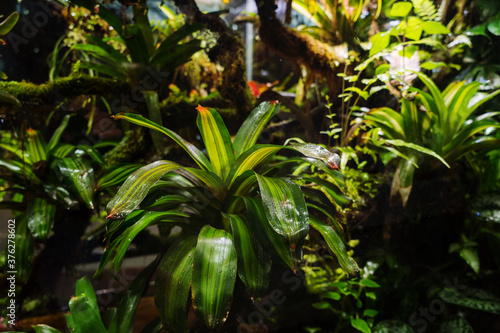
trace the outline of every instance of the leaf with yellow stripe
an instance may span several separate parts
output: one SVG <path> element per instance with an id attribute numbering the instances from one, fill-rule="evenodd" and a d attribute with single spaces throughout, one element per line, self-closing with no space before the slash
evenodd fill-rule
<path id="1" fill-rule="evenodd" d="M 141 126 L 156 130 L 166 135 L 179 145 L 179 146 L 185 150 L 202 169 L 212 171 L 212 167 L 210 162 L 204 154 L 196 147 L 181 137 L 176 133 L 145 118 L 141 116 L 136 114 L 127 113 L 125 114 L 119 114 L 114 116 L 114 119 L 123 119 L 135 124 Z"/>
<path id="2" fill-rule="evenodd" d="M 262 131 L 271 118 L 279 112 L 279 104 L 276 102 L 271 102 L 265 101 L 260 104 L 251 112 L 238 131 L 234 139 L 233 144 L 236 157 L 243 153 L 255 145 L 256 142 Z"/>
<path id="3" fill-rule="evenodd" d="M 254 145 L 253 147 L 241 154 L 233 164 L 226 182 L 230 188 L 232 187 L 238 177 L 248 170 L 252 170 L 284 148 L 287 147 L 272 145 Z"/>
<path id="4" fill-rule="evenodd" d="M 237 271 L 237 254 L 231 234 L 224 230 L 216 229 L 206 224 L 200 231 L 193 264 L 192 287 L 193 302 L 196 310 L 209 329 L 214 329 L 222 326 L 227 317 L 232 300 L 233 292 Z"/>
<path id="5" fill-rule="evenodd" d="M 289 179 L 285 178 L 274 178 L 262 176 L 256 174 L 266 215 L 271 227 L 286 240 L 293 252 L 297 244 L 307 235 L 309 228 L 309 216 L 304 197 L 299 186 Z"/>
<path id="6" fill-rule="evenodd" d="M 229 133 L 222 119 L 216 110 L 205 108 L 199 105 L 197 108 L 198 112 L 197 125 L 201 133 L 214 173 L 223 179 L 228 175 L 232 163 L 234 159 L 234 151 Z"/>
<path id="7" fill-rule="evenodd" d="M 45 141 L 43 137 L 39 131 L 31 129 L 27 129 L 27 135 L 26 148 L 34 164 L 35 163 L 42 160 L 47 161 L 47 146 Z"/>
<path id="8" fill-rule="evenodd" d="M 165 174 L 181 167 L 179 164 L 170 161 L 162 160 L 145 166 L 136 171 L 127 179 L 107 206 L 107 210 L 109 214 L 107 218 L 112 219 L 118 219 L 128 214 L 138 207 L 139 205 L 146 196 L 150 188 Z"/>

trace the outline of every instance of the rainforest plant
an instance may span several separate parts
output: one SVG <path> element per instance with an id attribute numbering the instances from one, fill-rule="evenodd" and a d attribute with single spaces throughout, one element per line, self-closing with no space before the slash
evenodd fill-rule
<path id="1" fill-rule="evenodd" d="M 91 333 L 113 333 L 132 332 L 134 320 L 135 311 L 140 299 L 145 291 L 154 272 L 158 264 L 158 259 L 150 264 L 137 276 L 124 293 L 118 307 L 113 307 L 107 310 L 107 314 L 102 318 L 100 312 L 96 294 L 89 279 L 86 277 L 79 278 L 76 283 L 74 296 L 69 300 L 69 313 L 65 315 L 67 326 L 70 332 Z M 60 333 L 60 331 L 47 325 L 39 324 L 32 327 L 35 333 Z M 144 328 L 141 332 L 146 333 L 160 332 L 161 328 L 161 323 L 158 318 Z"/>
<path id="2" fill-rule="evenodd" d="M 185 332 L 187 325 L 187 304 L 192 303 L 206 326 L 212 329 L 223 326 L 232 300 L 235 281 L 238 277 L 252 296 L 262 294 L 268 286 L 270 267 L 273 262 L 280 262 L 296 272 L 302 253 L 301 245 L 311 226 L 323 236 L 329 248 L 336 256 L 341 267 L 350 275 L 357 275 L 358 265 L 348 254 L 342 239 L 342 229 L 333 218 L 335 207 L 331 200 L 341 206 L 349 204 L 350 199 L 341 194 L 344 177 L 336 170 L 341 158 L 322 147 L 311 144 L 295 144 L 287 147 L 267 144 L 255 144 L 265 125 L 280 110 L 277 103 L 264 102 L 253 110 L 232 141 L 220 115 L 214 110 L 199 106 L 197 122 L 208 156 L 174 132 L 136 114 L 120 114 L 114 117 L 159 131 L 170 138 L 187 152 L 197 167 L 186 167 L 168 160 L 161 160 L 142 167 L 128 178 L 108 205 L 108 242 L 97 275 L 101 273 L 105 265 L 112 259 L 115 270 L 119 269 L 128 246 L 139 232 L 152 225 L 176 225 L 182 228 L 182 233 L 161 259 L 155 284 L 155 301 L 163 322 L 170 332 Z M 275 176 L 290 163 L 307 163 L 327 172 L 335 179 L 335 184 L 304 174 L 282 178 Z M 272 156 L 284 148 L 299 151 L 309 158 L 289 158 L 275 164 L 267 164 Z M 308 208 L 315 210 L 323 219 L 310 217 Z M 306 184 L 318 184 L 325 191 L 311 189 Z"/>
<path id="3" fill-rule="evenodd" d="M 500 123 L 494 119 L 500 112 L 487 112 L 480 115 L 474 115 L 475 111 L 483 104 L 499 94 L 500 90 L 486 95 L 477 93 L 481 83 L 475 82 L 467 83 L 458 81 L 450 84 L 444 91 L 440 91 L 433 81 L 422 73 L 415 73 L 427 87 L 428 92 L 415 88 L 409 88 L 413 100 L 401 99 L 401 113 L 386 107 L 371 110 L 365 117 L 366 124 L 376 129 L 371 131 L 371 140 L 376 146 L 384 148 L 401 157 L 392 185 L 392 195 L 399 193 L 405 205 L 411 190 L 415 169 L 422 163 L 421 158 L 427 155 L 433 156 L 448 166 L 461 158 L 468 153 L 481 150 L 486 151 L 496 148 L 500 144 L 500 140 L 491 135 L 491 131 L 486 133 L 485 130 L 499 128 Z M 384 134 L 379 138 L 378 131 Z"/>
<path id="4" fill-rule="evenodd" d="M 7 18 L 0 23 L 0 36 L 3 36 L 10 32 L 17 22 L 19 18 L 19 13 L 15 12 L 10 14 Z M 6 92 L 2 89 L 0 89 L 0 102 L 4 102 L 16 105 L 16 106 L 21 107 L 20 101 L 10 94 Z M 7 79 L 7 75 L 3 72 L 0 71 L 0 79 Z M 0 39 L 0 45 L 6 44 L 4 43 L 6 42 L 2 39 Z"/>

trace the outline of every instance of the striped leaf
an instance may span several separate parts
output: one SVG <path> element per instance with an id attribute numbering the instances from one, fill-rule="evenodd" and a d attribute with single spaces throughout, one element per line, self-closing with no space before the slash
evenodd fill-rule
<path id="1" fill-rule="evenodd" d="M 155 285 L 155 303 L 163 323 L 169 332 L 175 332 L 184 333 L 187 329 L 187 304 L 189 300 L 192 277 L 192 271 L 194 255 L 197 241 L 196 237 L 191 237 L 185 238 L 171 246 L 162 259 L 156 274 Z"/>
<path id="2" fill-rule="evenodd" d="M 108 219 L 118 219 L 128 214 L 136 208 L 146 196 L 150 188 L 165 174 L 181 167 L 181 166 L 173 162 L 164 160 L 152 163 L 141 168 L 134 172 L 125 182 L 120 188 L 117 193 L 107 205 L 107 211 L 109 212 Z"/>
<path id="3" fill-rule="evenodd" d="M 4 143 L 0 143 L 0 148 L 3 150 L 8 151 L 14 154 L 20 161 L 25 161 L 23 162 L 27 164 L 32 166 L 33 162 L 31 158 L 27 152 L 20 147 L 16 145 Z"/>
<path id="4" fill-rule="evenodd" d="M 199 105 L 197 108 L 198 112 L 197 123 L 199 129 L 207 151 L 210 160 L 212 164 L 213 172 L 224 180 L 229 173 L 231 165 L 234 159 L 234 152 L 229 133 L 222 119 L 216 110 L 205 108 Z"/>
<path id="5" fill-rule="evenodd" d="M 27 134 L 26 149 L 30 156 L 34 164 L 35 163 L 42 160 L 47 161 L 47 146 L 43 137 L 39 131 L 31 129 L 27 129 Z"/>
<path id="6" fill-rule="evenodd" d="M 206 224 L 200 231 L 193 264 L 192 285 L 192 291 L 194 306 L 208 328 L 213 329 L 221 327 L 227 317 L 232 298 L 237 271 L 237 255 L 231 234 L 223 230 L 216 229 Z"/>
<path id="7" fill-rule="evenodd" d="M 36 198 L 28 201 L 28 226 L 34 238 L 38 240 L 45 240 L 52 229 L 54 222 L 56 209 L 55 205 L 42 198 Z"/>
<path id="8" fill-rule="evenodd" d="M 72 115 L 68 114 L 63 119 L 61 123 L 58 128 L 54 131 L 54 133 L 49 141 L 47 145 L 47 150 L 49 151 L 53 149 L 59 142 L 61 136 L 68 124 L 69 120 L 71 116 Z"/>
<path id="9" fill-rule="evenodd" d="M 112 167 L 105 169 L 104 174 L 99 177 L 96 187 L 97 190 L 101 190 L 110 187 L 118 185 L 123 183 L 131 174 L 139 169 L 142 166 L 138 164 L 119 164 Z"/>
<path id="10" fill-rule="evenodd" d="M 244 199 L 247 211 L 248 219 L 252 228 L 255 232 L 256 238 L 268 253 L 276 254 L 278 259 L 282 261 L 285 265 L 294 271 L 296 271 L 298 262 L 294 255 L 295 254 L 286 243 L 282 236 L 277 233 L 271 226 L 268 221 L 261 202 L 253 198 L 245 197 Z"/>
<path id="11" fill-rule="evenodd" d="M 265 101 L 257 106 L 250 114 L 239 129 L 234 139 L 233 144 L 236 158 L 237 157 L 255 145 L 256 142 L 262 131 L 271 118 L 279 112 L 280 105 L 276 102 L 269 102 Z"/>
<path id="12" fill-rule="evenodd" d="M 315 217 L 311 215 L 310 222 L 311 226 L 318 231 L 319 231 L 325 240 L 329 248 L 337 258 L 342 269 L 351 276 L 355 276 L 359 274 L 359 268 L 357 264 L 348 254 L 345 246 L 341 237 L 336 233 L 332 227 L 326 224 Z"/>
<path id="13" fill-rule="evenodd" d="M 85 204 L 90 209 L 94 208 L 93 198 L 94 188 L 94 178 L 93 169 L 80 159 L 74 158 L 64 158 L 57 161 L 57 165 L 60 177 L 64 183 L 68 186 L 69 190 Z"/>
<path id="14" fill-rule="evenodd" d="M 227 178 L 226 183 L 230 189 L 238 177 L 248 170 L 252 170 L 259 165 L 269 158 L 274 155 L 283 148 L 283 146 L 269 145 L 255 145 L 249 149 L 239 156 L 232 166 L 228 177 Z"/>
<path id="15" fill-rule="evenodd" d="M 36 184 L 40 184 L 40 180 L 29 166 L 20 161 L 12 160 L 8 160 L 0 159 L 0 166 L 3 166 L 24 179 L 29 179 L 31 183 Z"/>
<path id="16" fill-rule="evenodd" d="M 142 231 L 150 226 L 160 223 L 175 223 L 179 224 L 187 221 L 188 215 L 183 213 L 174 211 L 158 212 L 153 211 L 147 213 L 140 218 L 135 224 L 128 228 L 119 237 L 115 247 L 111 246 L 105 250 L 111 252 L 115 255 L 113 259 L 113 265 L 116 273 L 119 270 L 123 261 L 128 248 L 136 236 Z"/>
<path id="17" fill-rule="evenodd" d="M 207 171 L 191 168 L 185 168 L 184 170 L 188 172 L 181 172 L 179 173 L 195 181 L 198 185 L 202 185 L 206 187 L 213 194 L 215 198 L 222 202 L 225 198 L 227 194 L 228 190 L 227 188 L 220 178 L 214 173 Z"/>
<path id="18" fill-rule="evenodd" d="M 224 218 L 229 219 L 233 236 L 235 246 L 238 257 L 238 275 L 245 285 L 249 294 L 255 296 L 262 294 L 267 288 L 269 281 L 269 275 L 272 262 L 265 254 L 262 248 L 255 237 L 255 235 L 247 225 L 245 221 L 236 215 L 228 214 L 223 214 Z"/>
<path id="19" fill-rule="evenodd" d="M 50 157 L 63 158 L 64 158 L 71 153 L 76 149 L 76 147 L 70 144 L 59 144 L 52 148 L 49 152 Z"/>
<path id="20" fill-rule="evenodd" d="M 286 240 L 293 252 L 297 244 L 307 235 L 309 228 L 309 216 L 304 197 L 298 185 L 286 178 L 273 178 L 261 176 L 256 174 L 266 215 L 271 227 Z"/>
<path id="21" fill-rule="evenodd" d="M 212 171 L 212 167 L 209 161 L 205 155 L 197 148 L 193 145 L 185 140 L 176 133 L 149 120 L 139 115 L 128 113 L 126 114 L 119 114 L 112 117 L 115 119 L 123 119 L 135 124 L 138 125 L 159 131 L 166 135 L 179 145 L 179 146 L 185 150 L 202 169 Z"/>

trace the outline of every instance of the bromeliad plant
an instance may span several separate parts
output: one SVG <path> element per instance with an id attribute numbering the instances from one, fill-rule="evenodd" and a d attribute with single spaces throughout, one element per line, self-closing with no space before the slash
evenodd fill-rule
<path id="1" fill-rule="evenodd" d="M 473 113 L 483 104 L 499 94 L 500 90 L 487 94 L 478 94 L 480 83 L 474 82 L 467 84 L 459 81 L 451 83 L 442 93 L 430 78 L 421 73 L 415 73 L 425 85 L 429 92 L 414 88 L 409 88 L 410 94 L 415 96 L 413 100 L 401 99 L 401 113 L 386 107 L 371 110 L 365 117 L 366 124 L 375 128 L 371 134 L 372 143 L 386 149 L 402 158 L 399 163 L 392 185 L 391 194 L 399 193 L 405 205 L 411 190 L 415 170 L 422 161 L 422 157 L 430 155 L 438 159 L 448 167 L 468 153 L 481 150 L 488 151 L 500 145 L 500 140 L 491 135 L 486 134 L 484 130 L 500 128 L 500 123 L 494 119 L 500 112 L 488 112 L 473 117 Z M 379 139 L 379 129 L 384 135 Z"/>
<path id="2" fill-rule="evenodd" d="M 342 230 L 333 217 L 335 207 L 331 200 L 341 206 L 349 204 L 349 199 L 340 192 L 344 179 L 337 169 L 341 158 L 322 147 L 311 144 L 295 144 L 287 147 L 267 144 L 255 144 L 265 125 L 280 110 L 277 103 L 264 102 L 253 110 L 232 141 L 228 131 L 217 111 L 199 106 L 197 122 L 208 156 L 174 132 L 136 114 L 120 114 L 114 117 L 164 133 L 186 151 L 199 168 L 186 167 L 167 160 L 161 160 L 142 167 L 128 178 L 108 205 L 109 218 L 107 238 L 109 242 L 103 255 L 97 275 L 101 274 L 103 268 L 111 259 L 115 270 L 119 269 L 128 246 L 139 232 L 152 225 L 176 225 L 182 228 L 181 235 L 165 254 L 160 263 L 155 285 L 155 301 L 164 325 L 172 332 L 185 332 L 187 327 L 187 304 L 192 303 L 206 326 L 212 329 L 223 326 L 228 314 L 236 278 L 241 279 L 250 295 L 261 295 L 268 287 L 270 267 L 273 262 L 281 262 L 296 272 L 302 254 L 301 245 L 311 226 L 323 236 L 330 249 L 336 256 L 341 267 L 350 275 L 356 275 L 359 269 L 356 263 L 348 254 L 342 239 Z M 279 170 L 291 163 L 305 163 L 325 171 L 333 177 L 335 184 L 305 174 L 283 178 L 275 177 Z M 303 153 L 307 158 L 289 158 L 273 164 L 265 163 L 284 147 Z M 309 214 L 308 208 L 327 219 L 329 223 Z M 306 184 L 316 184 L 325 191 L 314 189 Z"/>

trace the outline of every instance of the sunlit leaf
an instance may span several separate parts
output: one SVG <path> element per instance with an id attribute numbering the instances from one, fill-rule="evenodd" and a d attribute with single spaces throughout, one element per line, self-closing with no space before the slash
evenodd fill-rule
<path id="1" fill-rule="evenodd" d="M 210 159 L 214 173 L 224 180 L 229 173 L 229 171 L 234 158 L 234 152 L 229 133 L 222 119 L 216 110 L 212 109 L 208 109 L 201 106 L 197 106 L 198 113 L 197 124 L 199 129 Z"/>
<path id="2" fill-rule="evenodd" d="M 150 188 L 165 174 L 182 167 L 176 163 L 169 161 L 157 161 L 141 168 L 134 172 L 125 182 L 120 188 L 117 193 L 108 204 L 107 207 L 109 214 L 108 218 L 114 219 L 122 217 L 134 210 L 142 201 L 146 196 Z"/>
<path id="3" fill-rule="evenodd" d="M 116 119 L 124 119 L 132 123 L 145 127 L 157 130 L 168 136 L 170 138 L 186 151 L 193 159 L 202 169 L 211 171 L 212 167 L 210 163 L 206 157 L 200 150 L 190 143 L 185 140 L 176 133 L 149 120 L 139 115 L 133 114 L 119 114 L 113 117 Z"/>
<path id="4" fill-rule="evenodd" d="M 249 149 L 256 143 L 259 136 L 264 128 L 271 118 L 279 112 L 280 105 L 275 102 L 269 102 L 265 101 L 257 106 L 250 114 L 239 129 L 234 139 L 233 145 L 235 152 L 235 156 L 237 157 L 241 154 Z"/>

